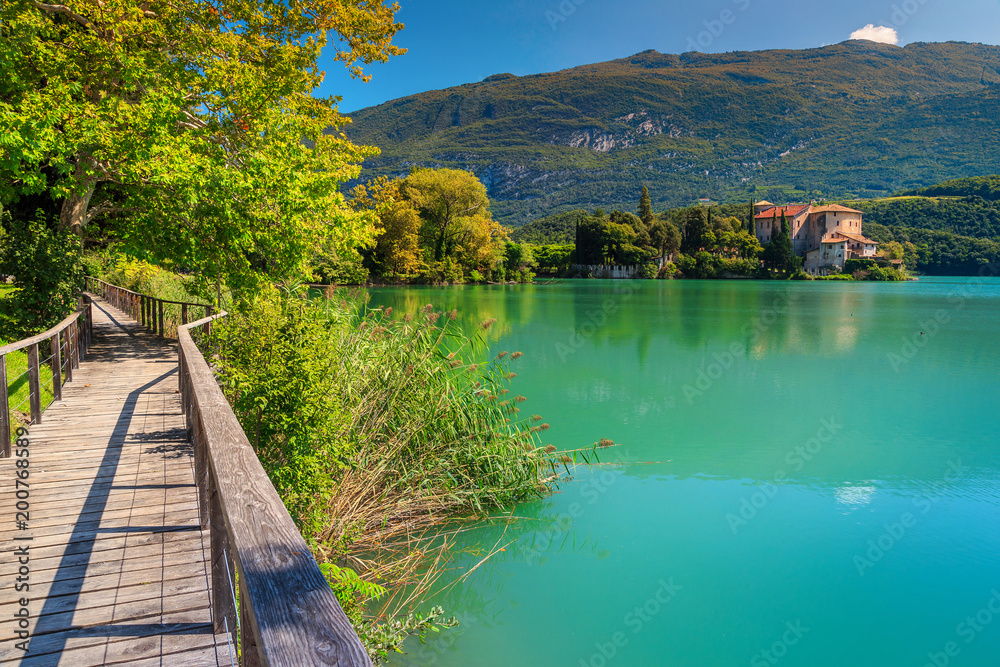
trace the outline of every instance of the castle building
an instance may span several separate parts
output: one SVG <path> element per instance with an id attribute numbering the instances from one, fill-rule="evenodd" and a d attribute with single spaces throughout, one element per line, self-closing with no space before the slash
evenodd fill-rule
<path id="1" fill-rule="evenodd" d="M 839 205 L 816 206 L 808 204 L 795 204 L 777 207 L 769 202 L 760 202 L 754 206 L 756 236 L 762 245 L 769 242 L 780 233 L 782 216 L 791 224 L 790 233 L 794 254 L 805 259 L 803 269 L 810 274 L 826 274 L 835 268 L 842 271 L 846 259 L 875 257 L 878 244 L 862 235 L 862 212 Z"/>

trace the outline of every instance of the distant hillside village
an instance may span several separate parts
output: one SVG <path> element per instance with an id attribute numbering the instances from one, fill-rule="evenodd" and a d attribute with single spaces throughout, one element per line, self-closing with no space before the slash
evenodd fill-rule
<path id="1" fill-rule="evenodd" d="M 792 225 L 789 232 L 794 254 L 804 260 L 802 270 L 811 275 L 826 275 L 843 272 L 846 261 L 852 259 L 874 259 L 877 255 L 878 243 L 866 237 L 862 233 L 863 215 L 861 211 L 838 205 L 791 204 L 779 207 L 767 200 L 754 204 L 754 223 L 755 235 L 762 246 L 780 233 L 783 218 Z M 901 268 L 903 263 L 901 259 L 887 260 L 896 268 Z"/>

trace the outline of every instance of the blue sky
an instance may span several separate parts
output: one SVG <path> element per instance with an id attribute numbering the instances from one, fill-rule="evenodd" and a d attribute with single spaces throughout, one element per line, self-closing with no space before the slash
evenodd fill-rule
<path id="1" fill-rule="evenodd" d="M 499 0 L 484 2 L 447 0 L 400 0 L 398 19 L 406 25 L 394 42 L 409 49 L 408 53 L 367 69 L 374 79 L 367 84 L 351 80 L 342 66 L 331 59 L 323 63 L 328 76 L 318 94 L 343 96 L 341 111 L 352 111 L 415 93 L 478 81 L 495 73 L 533 74 L 624 57 L 648 49 L 674 54 L 688 51 L 717 52 L 779 48 L 802 49 L 840 42 L 868 24 L 895 29 L 900 45 L 920 41 L 961 41 L 997 44 L 1000 39 L 1000 0 L 704 0 L 684 2 L 677 0 Z"/>

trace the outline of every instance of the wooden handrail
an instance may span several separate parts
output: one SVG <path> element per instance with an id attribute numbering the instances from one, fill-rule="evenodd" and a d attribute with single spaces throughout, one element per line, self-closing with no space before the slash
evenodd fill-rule
<path id="1" fill-rule="evenodd" d="M 201 526 L 210 528 L 213 619 L 216 633 L 230 632 L 240 648 L 240 664 L 248 667 L 334 665 L 345 667 L 369 667 L 372 662 L 267 475 L 189 330 L 208 325 L 227 314 L 223 312 L 178 328 L 179 380 L 182 403 L 194 447 L 196 481 L 198 486 Z M 238 608 L 234 593 L 238 588 Z"/>
<path id="2" fill-rule="evenodd" d="M 50 341 L 53 398 L 60 401 L 63 383 L 63 371 L 62 352 L 64 342 L 66 347 L 65 382 L 71 382 L 73 369 L 78 367 L 90 344 L 93 330 L 93 303 L 85 294 L 81 298 L 85 305 L 75 311 L 54 327 L 38 335 L 0 347 L 0 457 L 7 458 L 11 457 L 11 428 L 8 381 L 6 367 L 6 356 L 16 351 L 27 350 L 29 395 L 28 399 L 31 424 L 41 423 L 44 407 L 41 403 L 41 392 L 39 350 L 39 343 Z"/>
<path id="3" fill-rule="evenodd" d="M 162 337 L 166 337 L 166 326 L 164 314 L 164 305 L 181 305 L 180 324 L 188 324 L 188 307 L 203 308 L 206 316 L 211 316 L 214 311 L 214 306 L 207 304 L 167 300 L 140 293 L 88 276 L 85 280 L 87 290 L 101 296 L 114 306 L 127 313 L 137 321 Z"/>

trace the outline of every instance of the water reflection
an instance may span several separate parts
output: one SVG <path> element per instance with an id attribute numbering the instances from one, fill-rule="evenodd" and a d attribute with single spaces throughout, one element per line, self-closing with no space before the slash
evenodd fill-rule
<path id="1" fill-rule="evenodd" d="M 929 283 L 900 285 L 739 282 L 641 282 L 581 281 L 554 285 L 373 291 L 372 302 L 411 312 L 428 303 L 452 309 L 470 326 L 495 316 L 499 321 L 489 340 L 493 348 L 524 351 L 515 391 L 530 398 L 524 409 L 545 416 L 553 445 L 571 449 L 609 437 L 622 446 L 601 452 L 602 467 L 576 469 L 555 495 L 517 508 L 514 523 L 501 516 L 464 534 L 455 573 L 471 569 L 495 543 L 508 546 L 438 600 L 465 623 L 459 633 L 435 638 L 398 665 L 580 665 L 618 628 L 631 608 L 649 598 L 660 579 L 674 577 L 685 589 L 621 649 L 618 664 L 718 664 L 747 664 L 790 619 L 812 622 L 810 634 L 783 665 L 915 665 L 944 641 L 1000 570 L 1000 534 L 983 529 L 1000 521 L 1000 383 L 1000 289 L 994 284 Z M 859 577 L 854 559 L 908 512 L 919 518 L 868 573 Z M 970 663 L 1000 651 L 1000 635 L 981 635 Z M 819 440 L 822 427 L 838 423 L 834 436 Z M 944 475 L 958 461 L 962 474 Z"/>

